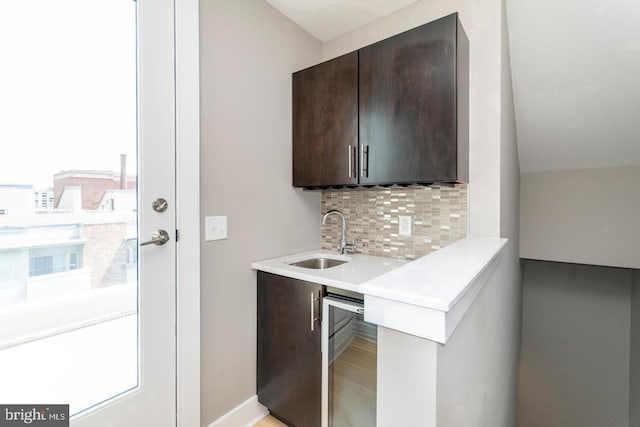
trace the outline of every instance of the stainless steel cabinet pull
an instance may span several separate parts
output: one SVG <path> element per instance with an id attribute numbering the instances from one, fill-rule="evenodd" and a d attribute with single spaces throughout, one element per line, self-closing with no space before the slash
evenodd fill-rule
<path id="1" fill-rule="evenodd" d="M 357 178 L 357 145 L 355 145 L 352 147 L 353 159 L 354 159 L 353 164 L 353 177 L 356 178 Z"/>
<path id="2" fill-rule="evenodd" d="M 161 246 L 168 242 L 170 239 L 168 233 L 164 230 L 161 229 L 156 231 L 152 234 L 152 236 L 151 240 L 141 243 L 140 242 L 140 246 L 144 246 L 152 244 L 159 246 Z"/>
<path id="3" fill-rule="evenodd" d="M 310 300 L 311 310 L 310 308 L 311 318 L 310 316 L 311 322 L 310 327 L 311 331 L 314 331 L 315 322 L 321 319 L 319 318 L 321 317 L 316 317 L 315 314 L 315 302 L 319 302 L 321 298 L 315 298 L 315 293 L 311 293 L 310 296 Z"/>
<path id="4" fill-rule="evenodd" d="M 352 146 L 350 145 L 348 145 L 348 177 L 351 178 L 352 178 L 352 170 L 353 172 L 352 165 Z"/>
<path id="5" fill-rule="evenodd" d="M 368 177 L 369 175 L 368 165 L 369 157 L 369 146 L 365 144 L 361 145 L 361 154 L 360 159 L 361 171 L 360 176 L 363 177 Z"/>

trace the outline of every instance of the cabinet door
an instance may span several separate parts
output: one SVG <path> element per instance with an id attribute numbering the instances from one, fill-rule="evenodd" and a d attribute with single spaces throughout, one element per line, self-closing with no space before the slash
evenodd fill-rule
<path id="1" fill-rule="evenodd" d="M 257 349 L 257 380 L 258 400 L 276 416 L 292 426 L 307 427 L 319 427 L 321 419 L 321 330 L 319 321 L 314 322 L 314 331 L 311 330 L 312 304 L 314 317 L 320 317 L 321 301 L 311 302 L 312 295 L 318 300 L 323 286 L 258 271 L 257 304 L 257 326 L 258 330 Z"/>
<path id="2" fill-rule="evenodd" d="M 361 49 L 359 61 L 360 79 L 359 121 L 361 149 L 368 153 L 362 158 L 364 174 L 360 178 L 360 184 L 412 183 L 456 180 L 456 44 L 457 15 L 454 14 Z"/>
<path id="3" fill-rule="evenodd" d="M 310 187 L 357 184 L 358 104 L 358 52 L 353 52 L 293 74 L 293 185 L 299 187 Z"/>

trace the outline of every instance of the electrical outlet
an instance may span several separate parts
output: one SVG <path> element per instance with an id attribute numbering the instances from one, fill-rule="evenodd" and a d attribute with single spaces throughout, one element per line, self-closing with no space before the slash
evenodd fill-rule
<path id="1" fill-rule="evenodd" d="M 411 236 L 412 229 L 411 222 L 411 216 L 405 216 L 401 215 L 400 217 L 399 215 L 399 233 L 397 233 L 401 236 Z"/>
<path id="2" fill-rule="evenodd" d="M 228 238 L 227 231 L 227 216 L 210 216 L 205 218 L 205 241 L 223 240 Z"/>

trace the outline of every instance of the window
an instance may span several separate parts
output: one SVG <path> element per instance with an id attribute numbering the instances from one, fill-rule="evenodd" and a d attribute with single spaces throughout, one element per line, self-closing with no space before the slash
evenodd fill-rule
<path id="1" fill-rule="evenodd" d="M 49 274 L 53 272 L 53 256 L 41 256 L 39 257 L 35 257 L 30 259 L 30 267 L 29 276 L 35 276 Z"/>
<path id="2" fill-rule="evenodd" d="M 62 272 L 66 270 L 66 256 L 63 254 L 58 254 L 56 255 L 52 255 L 52 271 L 53 273 L 57 273 Z"/>
<path id="3" fill-rule="evenodd" d="M 79 268 L 78 263 L 78 254 L 76 253 L 70 253 L 69 256 L 69 270 L 74 270 Z"/>
<path id="4" fill-rule="evenodd" d="M 79 264 L 79 258 L 78 253 L 74 252 L 73 253 L 63 254 L 57 254 L 31 257 L 29 261 L 29 276 L 37 276 L 73 270 L 81 268 Z"/>
<path id="5" fill-rule="evenodd" d="M 137 258 L 138 254 L 137 251 L 137 247 L 133 247 L 129 246 L 127 249 L 127 263 L 128 265 L 137 264 Z"/>

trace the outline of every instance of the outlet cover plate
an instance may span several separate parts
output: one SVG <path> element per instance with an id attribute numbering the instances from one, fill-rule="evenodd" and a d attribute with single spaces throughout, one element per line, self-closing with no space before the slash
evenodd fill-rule
<path id="1" fill-rule="evenodd" d="M 399 230 L 398 234 L 401 236 L 411 236 L 412 227 L 411 224 L 411 216 L 406 216 L 400 215 L 399 218 Z"/>
<path id="2" fill-rule="evenodd" d="M 227 229 L 227 216 L 209 216 L 205 218 L 205 241 L 223 240 L 228 238 Z"/>

